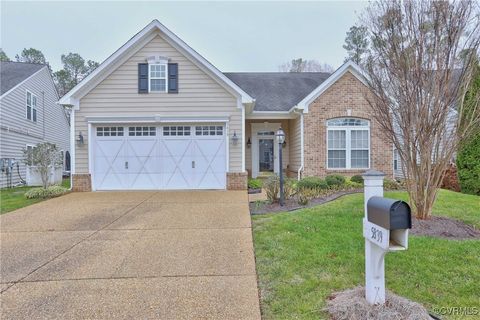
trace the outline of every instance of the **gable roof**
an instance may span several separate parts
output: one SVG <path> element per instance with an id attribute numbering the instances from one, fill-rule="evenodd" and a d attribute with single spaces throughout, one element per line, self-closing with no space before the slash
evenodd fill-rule
<path id="1" fill-rule="evenodd" d="M 346 73 L 349 72 L 355 76 L 359 80 L 364 84 L 367 85 L 366 78 L 361 68 L 357 64 L 350 60 L 346 62 L 335 71 L 330 76 L 327 80 L 323 82 L 303 99 L 294 107 L 301 109 L 308 113 L 308 107 L 310 103 L 311 103 L 328 89 L 332 85 Z"/>
<path id="2" fill-rule="evenodd" d="M 9 91 L 18 85 L 26 80 L 34 74 L 40 70 L 46 67 L 46 65 L 42 64 L 27 63 L 21 62 L 10 62 L 2 61 L 0 64 L 0 96 L 2 96 Z"/>
<path id="3" fill-rule="evenodd" d="M 225 73 L 225 75 L 255 99 L 255 104 L 254 111 L 265 111 L 270 112 L 281 111 L 289 111 L 329 77 L 331 73 L 319 72 L 306 72 L 302 73 L 286 72 L 243 72 L 239 73 Z"/>
<path id="4" fill-rule="evenodd" d="M 242 103 L 252 103 L 254 99 L 234 83 L 203 57 L 167 28 L 157 20 L 154 20 L 146 26 L 104 61 L 90 74 L 60 99 L 59 104 L 78 106 L 78 100 L 91 90 L 94 86 L 104 79 L 115 70 L 114 66 L 127 56 L 132 53 L 132 50 L 140 43 L 159 30 L 162 37 L 208 74 L 221 85 L 228 90 L 241 98 Z"/>

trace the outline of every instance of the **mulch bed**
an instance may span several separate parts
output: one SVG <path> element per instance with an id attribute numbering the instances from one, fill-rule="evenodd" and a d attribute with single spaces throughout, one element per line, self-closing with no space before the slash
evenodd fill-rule
<path id="1" fill-rule="evenodd" d="M 419 220 L 412 216 L 412 228 L 410 231 L 411 235 L 437 237 L 441 238 L 461 240 L 468 239 L 480 239 L 480 230 L 466 224 L 461 221 L 450 218 L 437 216 L 433 216 L 426 220 Z M 257 215 L 273 213 L 287 212 L 321 205 L 339 198 L 345 195 L 363 192 L 360 188 L 359 190 L 342 191 L 320 198 L 313 199 L 305 206 L 299 205 L 296 199 L 286 199 L 284 206 L 280 206 L 278 203 L 258 202 L 253 202 L 249 203 L 251 215 Z"/>
<path id="2" fill-rule="evenodd" d="M 325 309 L 330 315 L 333 320 L 362 320 L 366 319 L 373 320 L 396 320 L 400 319 L 417 320 L 431 320 L 432 318 L 424 307 L 420 304 L 394 294 L 388 291 L 386 293 L 386 300 L 384 305 L 369 305 L 365 298 L 365 291 L 364 287 L 356 287 L 356 288 L 334 293 L 328 298 L 327 305 Z"/>
<path id="3" fill-rule="evenodd" d="M 480 238 L 480 230 L 479 230 L 460 221 L 451 218 L 436 216 L 432 216 L 427 220 L 419 220 L 412 216 L 412 225 L 411 234 L 421 236 L 428 236 L 452 239 L 476 239 Z"/>

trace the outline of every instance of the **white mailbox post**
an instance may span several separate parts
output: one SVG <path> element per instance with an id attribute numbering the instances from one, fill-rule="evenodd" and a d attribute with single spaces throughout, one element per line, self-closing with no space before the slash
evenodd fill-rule
<path id="1" fill-rule="evenodd" d="M 369 170 L 363 174 L 364 182 L 364 187 L 365 215 L 363 221 L 363 235 L 365 239 L 365 262 L 366 284 L 366 299 L 369 304 L 373 305 L 385 303 L 385 268 L 384 257 L 387 252 L 405 250 L 408 248 L 408 231 L 411 227 L 411 218 L 410 207 L 405 202 L 398 200 L 383 198 L 383 180 L 385 175 L 381 172 L 373 170 Z"/>

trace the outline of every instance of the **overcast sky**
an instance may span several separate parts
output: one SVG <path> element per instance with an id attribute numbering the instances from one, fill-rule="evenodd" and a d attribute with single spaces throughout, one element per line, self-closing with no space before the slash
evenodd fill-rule
<path id="1" fill-rule="evenodd" d="M 54 71 L 61 68 L 60 57 L 62 53 L 75 52 L 85 58 L 101 62 L 153 19 L 157 19 L 161 22 L 222 71 L 278 71 L 279 65 L 294 58 L 314 59 L 331 64 L 335 68 L 341 65 L 345 56 L 343 45 L 346 31 L 357 21 L 358 15 L 368 3 L 359 1 L 343 2 L 339 1 L 323 2 L 130 2 L 119 1 L 101 2 L 96 1 L 88 2 L 8 2 L 1 0 L 1 47 L 11 59 L 24 48 L 31 47 L 42 50 Z"/>

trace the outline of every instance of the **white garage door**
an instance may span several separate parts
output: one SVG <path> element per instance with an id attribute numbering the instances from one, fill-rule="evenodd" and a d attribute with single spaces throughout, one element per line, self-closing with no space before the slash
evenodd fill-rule
<path id="1" fill-rule="evenodd" d="M 97 190 L 140 190 L 163 189 L 225 189 L 226 183 L 226 154 L 225 127 L 221 125 L 206 125 L 120 126 L 99 126 L 94 128 L 93 163 L 93 187 Z"/>

